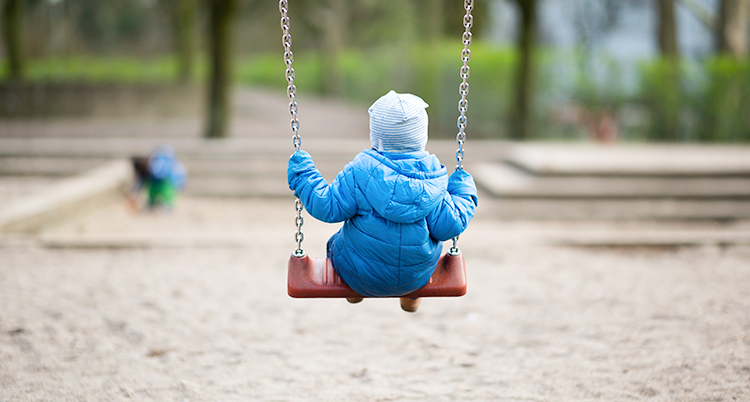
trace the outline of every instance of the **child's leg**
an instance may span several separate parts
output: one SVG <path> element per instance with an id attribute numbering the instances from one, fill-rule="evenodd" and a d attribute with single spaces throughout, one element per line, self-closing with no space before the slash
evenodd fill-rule
<path id="1" fill-rule="evenodd" d="M 404 311 L 409 312 L 416 312 L 421 302 L 421 298 L 411 298 L 401 297 L 400 300 L 401 307 Z"/>

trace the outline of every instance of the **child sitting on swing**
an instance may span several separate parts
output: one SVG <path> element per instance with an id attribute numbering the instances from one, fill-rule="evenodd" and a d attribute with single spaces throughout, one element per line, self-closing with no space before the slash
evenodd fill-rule
<path id="1" fill-rule="evenodd" d="M 459 169 L 450 175 L 436 156 L 425 151 L 428 135 L 427 104 L 418 96 L 391 91 L 373 103 L 369 109 L 371 149 L 361 151 L 336 177 L 330 186 L 315 167 L 312 157 L 302 149 L 293 154 L 288 163 L 288 185 L 314 218 L 330 223 L 344 221 L 344 226 L 327 241 L 327 256 L 336 272 L 349 287 L 362 296 L 375 297 L 402 296 L 417 290 L 427 284 L 434 271 L 442 250 L 442 243 L 462 233 L 473 217 L 477 203 L 477 190 L 471 174 Z M 401 297 L 401 308 L 415 313 L 421 300 Z M 362 298 L 346 299 L 353 304 Z"/>

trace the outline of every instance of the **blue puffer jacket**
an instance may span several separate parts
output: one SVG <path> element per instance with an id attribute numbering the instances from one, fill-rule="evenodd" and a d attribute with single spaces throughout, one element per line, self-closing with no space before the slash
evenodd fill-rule
<path id="1" fill-rule="evenodd" d="M 466 171 L 457 171 L 448 177 L 447 170 L 435 156 L 423 151 L 400 153 L 383 153 L 372 150 L 364 150 L 345 166 L 330 185 L 320 174 L 307 151 L 299 151 L 292 155 L 288 167 L 289 186 L 312 216 L 324 222 L 345 222 L 343 226 L 328 242 L 328 257 L 332 259 L 333 267 L 346 284 L 362 296 L 400 296 L 421 288 L 429 281 L 442 251 L 442 242 L 452 238 L 464 231 L 472 218 L 477 204 L 477 191 L 472 177 Z"/>

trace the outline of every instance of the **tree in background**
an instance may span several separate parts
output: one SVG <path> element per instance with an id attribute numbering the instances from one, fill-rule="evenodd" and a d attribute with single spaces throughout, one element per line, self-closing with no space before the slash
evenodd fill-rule
<path id="1" fill-rule="evenodd" d="M 321 93 L 328 95 L 341 96 L 344 92 L 344 84 L 343 75 L 339 61 L 341 52 L 346 44 L 346 39 L 349 35 L 349 5 L 347 0 L 325 0 L 321 1 L 307 2 L 311 12 L 307 21 L 316 30 L 319 40 L 319 46 L 321 53 L 322 68 Z"/>
<path id="2" fill-rule="evenodd" d="M 665 61 L 664 70 L 667 92 L 660 103 L 652 106 L 656 111 L 654 120 L 657 129 L 655 132 L 658 140 L 668 140 L 673 141 L 678 138 L 679 113 L 681 104 L 681 89 L 679 69 L 680 60 L 675 13 L 675 0 L 657 0 L 657 13 L 658 19 L 657 39 L 661 56 Z"/>
<path id="3" fill-rule="evenodd" d="M 23 0 L 5 0 L 2 9 L 2 18 L 3 32 L 9 67 L 10 79 L 22 79 L 24 72 L 24 55 Z"/>
<path id="4" fill-rule="evenodd" d="M 741 138 L 750 139 L 750 88 L 750 65 L 746 59 L 748 52 L 748 28 L 750 17 L 750 0 L 721 0 L 715 26 L 716 51 L 721 56 L 714 59 L 706 66 L 710 83 L 706 95 L 706 126 L 700 138 L 704 140 L 723 141 Z"/>
<path id="5" fill-rule="evenodd" d="M 306 0 L 293 3 L 290 11 L 293 20 L 298 21 L 301 27 L 310 34 L 314 46 L 318 48 L 321 63 L 320 80 L 320 93 L 327 95 L 340 96 L 344 94 L 343 73 L 339 61 L 340 55 L 347 43 L 350 33 L 350 25 L 352 10 L 352 2 L 348 0 Z"/>
<path id="6" fill-rule="evenodd" d="M 446 24 L 445 11 L 447 7 L 444 3 L 444 0 L 422 0 L 417 3 L 419 8 L 424 11 L 419 14 L 423 17 L 420 21 L 422 24 L 423 36 L 428 43 L 435 43 L 444 37 L 446 32 L 445 28 Z"/>
<path id="7" fill-rule="evenodd" d="M 510 138 L 517 140 L 524 140 L 529 138 L 531 134 L 533 116 L 535 63 L 533 54 L 536 42 L 537 24 L 537 0 L 516 0 L 520 13 L 520 21 L 517 47 L 519 55 L 519 60 L 517 64 L 515 103 L 515 113 L 511 121 Z"/>
<path id="8" fill-rule="evenodd" d="M 748 36 L 748 29 L 750 25 L 750 0 L 720 0 L 717 13 L 715 13 L 696 0 L 681 0 L 706 27 L 715 33 L 716 53 L 729 55 L 739 58 L 747 55 L 750 45 L 750 39 Z"/>
<path id="9" fill-rule="evenodd" d="M 598 50 L 607 33 L 617 26 L 624 3 L 620 0 L 577 0 L 572 3 L 573 19 L 578 46 L 576 59 L 578 67 L 577 81 L 573 96 L 586 112 L 579 115 L 579 124 L 587 125 L 589 138 L 596 141 L 611 142 L 619 139 L 619 107 L 624 93 L 620 65 Z"/>
<path id="10" fill-rule="evenodd" d="M 197 14 L 197 4 L 196 0 L 175 0 L 173 4 L 174 8 L 172 11 L 174 20 L 174 25 L 175 45 L 178 55 L 178 78 L 180 83 L 187 83 L 193 75 L 194 71 L 194 64 L 195 42 L 196 35 L 195 30 Z"/>
<path id="11" fill-rule="evenodd" d="M 206 137 L 211 138 L 224 138 L 228 136 L 227 130 L 230 107 L 230 89 L 232 54 L 232 45 L 231 38 L 233 17 L 236 10 L 237 0 L 207 0 L 208 11 L 209 69 L 207 124 Z"/>
<path id="12" fill-rule="evenodd" d="M 360 49 L 371 47 L 375 48 L 394 43 L 406 58 L 411 45 L 420 39 L 437 40 L 443 36 L 443 26 L 438 22 L 444 19 L 442 12 L 445 0 L 423 0 L 412 2 L 397 0 L 364 1 L 348 0 L 302 0 L 294 3 L 290 10 L 292 17 L 309 36 L 300 40 L 311 39 L 310 44 L 318 49 L 321 63 L 319 91 L 324 94 L 337 96 L 344 95 L 346 88 L 340 57 L 346 46 L 353 46 Z M 408 62 L 396 67 L 394 77 L 395 81 L 405 76 L 404 71 L 408 70 Z"/>
<path id="13" fill-rule="evenodd" d="M 718 53 L 727 54 L 739 58 L 748 55 L 748 28 L 750 21 L 750 0 L 722 0 L 720 4 L 716 41 Z"/>
<path id="14" fill-rule="evenodd" d="M 679 51 L 677 37 L 674 0 L 657 0 L 658 22 L 658 41 L 659 49 L 662 55 L 670 59 L 679 59 Z"/>

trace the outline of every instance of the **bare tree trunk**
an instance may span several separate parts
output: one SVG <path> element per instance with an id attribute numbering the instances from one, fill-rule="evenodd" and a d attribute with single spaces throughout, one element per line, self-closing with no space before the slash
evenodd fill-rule
<path id="1" fill-rule="evenodd" d="M 677 38 L 675 14 L 675 7 L 674 0 L 658 0 L 658 17 L 659 21 L 658 30 L 658 41 L 661 54 L 666 57 L 673 58 L 679 58 L 679 51 Z"/>
<path id="2" fill-rule="evenodd" d="M 519 61 L 516 76 L 516 93 L 515 116 L 511 119 L 512 123 L 510 134 L 511 138 L 518 140 L 524 140 L 530 138 L 532 127 L 535 82 L 535 64 L 533 54 L 535 48 L 537 25 L 536 8 L 537 0 L 516 0 L 521 12 L 521 21 L 518 41 Z"/>
<path id="3" fill-rule="evenodd" d="M 344 91 L 343 73 L 339 61 L 340 54 L 346 43 L 346 39 L 349 35 L 350 11 L 348 0 L 316 0 L 314 1 L 300 1 L 293 9 L 298 21 L 305 25 L 314 39 L 314 43 L 318 46 L 321 65 L 319 80 L 321 93 L 329 95 L 341 95 Z"/>
<path id="4" fill-rule="evenodd" d="M 424 53 L 419 64 L 418 70 L 413 73 L 413 79 L 420 95 L 427 103 L 436 107 L 439 103 L 441 65 L 440 60 L 441 40 L 445 35 L 446 21 L 446 13 L 445 0 L 422 0 L 416 4 L 417 9 L 423 11 L 414 18 L 417 25 L 417 29 L 421 34 L 420 38 L 424 43 L 420 45 Z M 437 124 L 440 120 L 434 119 L 430 121 L 431 132 L 438 129 Z M 455 23 L 459 24 L 459 18 L 457 15 Z"/>
<path id="5" fill-rule="evenodd" d="M 175 42 L 178 60 L 178 78 L 180 83 L 187 83 L 193 75 L 194 69 L 195 29 L 197 13 L 197 4 L 196 0 L 176 0 L 174 4 L 176 8 L 173 10 L 175 29 Z"/>
<path id="6" fill-rule="evenodd" d="M 720 6 L 716 42 L 718 53 L 727 54 L 739 58 L 746 56 L 748 53 L 749 42 L 748 37 L 748 28 L 750 21 L 750 0 L 722 0 Z"/>
<path id="7" fill-rule="evenodd" d="M 675 15 L 675 0 L 658 0 L 658 41 L 661 54 L 667 61 L 667 93 L 662 104 L 655 106 L 658 110 L 657 125 L 657 139 L 673 141 L 678 138 L 679 113 L 681 106 L 681 87 L 679 69 L 679 51 Z"/>
<path id="8" fill-rule="evenodd" d="M 711 111 L 708 117 L 709 125 L 702 140 L 718 140 L 730 138 L 741 138 L 747 135 L 750 119 L 747 118 L 747 80 L 742 73 L 728 74 L 722 74 L 717 71 L 712 71 L 713 81 L 711 90 L 716 94 Z M 716 27 L 716 53 L 738 59 L 747 57 L 749 52 L 748 33 L 750 18 L 750 0 L 721 0 Z M 725 111 L 735 111 L 739 113 L 735 116 L 746 116 L 738 119 Z"/>
<path id="9" fill-rule="evenodd" d="M 444 15 L 445 13 L 444 0 L 424 0 L 423 3 L 425 12 L 423 22 L 427 24 L 424 28 L 425 36 L 428 42 L 433 43 L 438 41 L 443 37 L 445 22 Z"/>
<path id="10" fill-rule="evenodd" d="M 208 112 L 206 138 L 224 138 L 228 136 L 227 129 L 230 107 L 230 89 L 232 54 L 231 33 L 232 18 L 236 7 L 236 0 L 209 0 L 209 21 L 208 26 L 209 34 L 210 75 L 209 79 Z"/>
<path id="11" fill-rule="evenodd" d="M 12 79 L 23 79 L 25 59 L 23 42 L 23 0 L 5 0 L 2 11 L 2 17 L 3 33 L 8 60 L 10 77 Z"/>
<path id="12" fill-rule="evenodd" d="M 323 36 L 321 49 L 322 51 L 322 92 L 325 94 L 338 96 L 343 94 L 344 90 L 343 73 L 340 67 L 339 59 L 347 33 L 348 10 L 346 0 L 327 0 L 325 5 L 321 8 L 323 26 L 321 28 Z"/>

